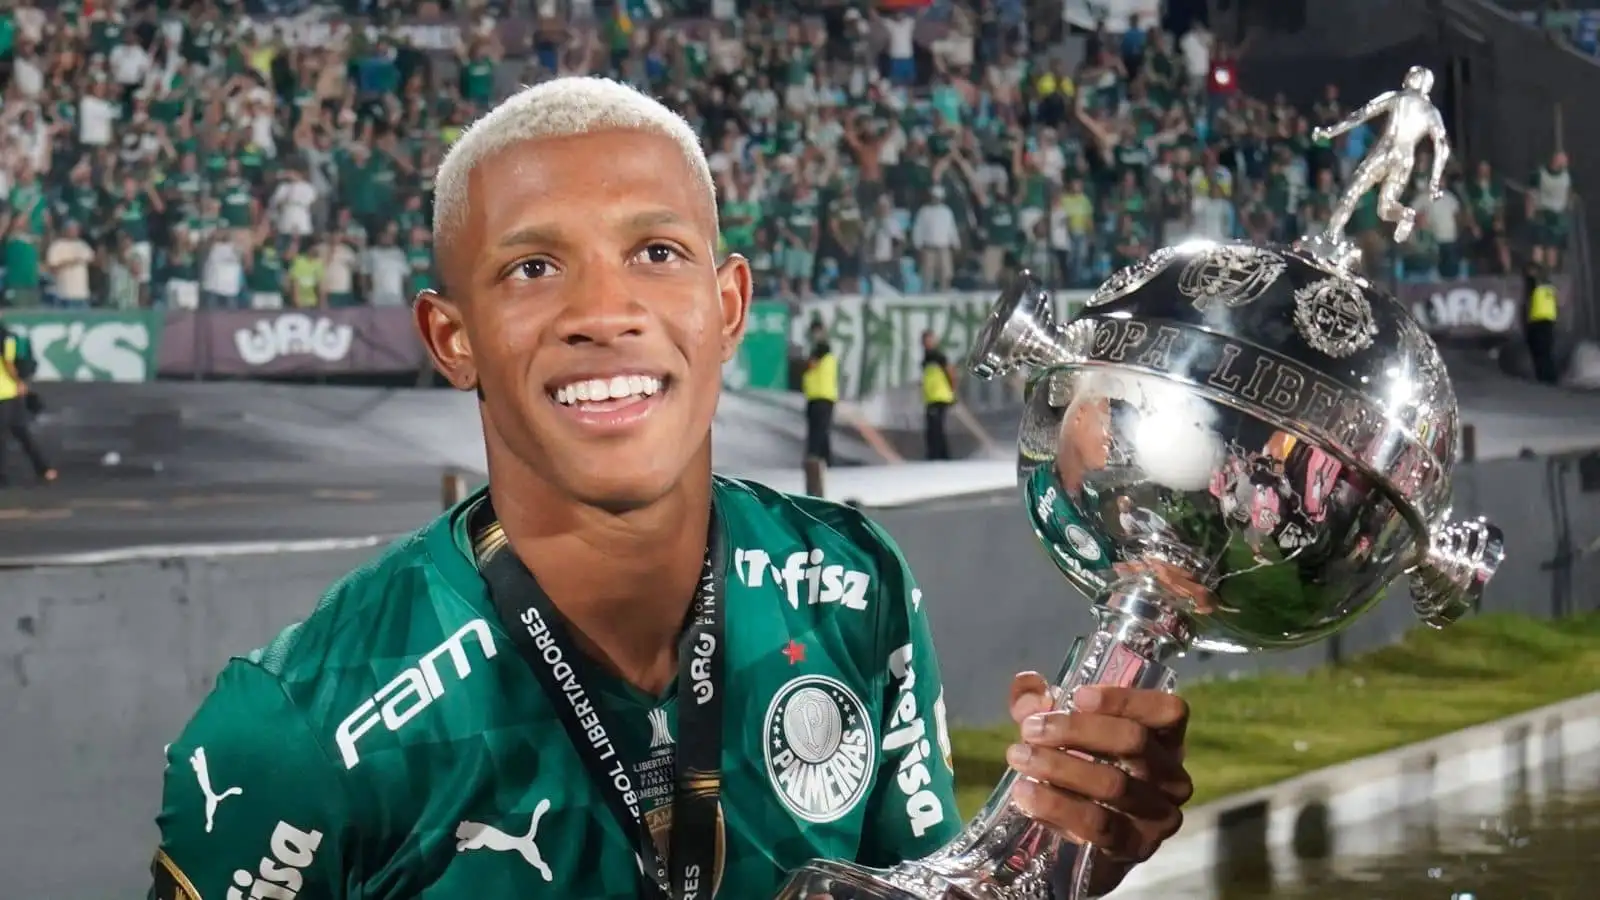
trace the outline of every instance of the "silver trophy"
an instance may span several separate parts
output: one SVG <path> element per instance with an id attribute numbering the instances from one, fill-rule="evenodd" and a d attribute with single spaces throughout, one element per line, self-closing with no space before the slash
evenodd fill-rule
<path id="1" fill-rule="evenodd" d="M 1098 628 L 1070 651 L 1055 693 L 1063 710 L 1081 685 L 1104 684 L 1173 691 L 1176 679 L 1168 663 L 1192 648 L 1235 654 L 1305 646 L 1334 634 L 1381 600 L 1391 581 L 1407 573 L 1415 611 L 1431 627 L 1449 625 L 1475 606 L 1504 555 L 1503 533 L 1487 521 L 1450 522 L 1450 472 L 1458 456 L 1457 403 L 1438 350 L 1405 308 L 1357 274 L 1360 253 L 1342 237 L 1342 223 L 1286 248 L 1200 241 L 1162 249 L 1107 279 L 1070 324 L 1056 324 L 1049 295 L 1026 273 L 1000 298 L 976 346 L 971 368 L 986 379 L 1025 369 L 1034 377 L 1019 435 L 1019 484 L 1035 533 L 1059 571 L 1090 600 Z M 819 860 L 798 871 L 778 897 L 1009 900 L 1088 897 L 1095 852 L 1026 817 L 1010 800 L 1013 771 L 958 838 L 929 857 L 879 871 Z M 1383 185 L 1383 213 L 1399 226 L 1413 219 L 1389 188 L 1410 176 L 1417 135 L 1431 136 L 1442 159 L 1445 137 L 1425 92 L 1432 75 L 1413 68 L 1405 88 L 1363 109 L 1389 113 L 1387 128 L 1339 206 L 1348 210 L 1375 184 Z"/>

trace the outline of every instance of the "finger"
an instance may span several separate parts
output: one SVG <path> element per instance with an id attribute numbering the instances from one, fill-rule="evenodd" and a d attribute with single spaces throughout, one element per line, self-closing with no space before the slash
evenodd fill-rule
<path id="1" fill-rule="evenodd" d="M 1051 710 L 1053 706 L 1049 682 L 1037 672 L 1022 672 L 1015 676 L 1011 685 L 1009 707 L 1014 722 L 1021 723 L 1030 716 Z"/>
<path id="2" fill-rule="evenodd" d="M 1133 720 L 1091 713 L 1055 711 L 1032 715 L 1024 721 L 1022 727 L 1023 742 L 1033 746 L 1072 750 L 1108 757 L 1141 758 L 1153 743 L 1151 731 Z"/>
<path id="3" fill-rule="evenodd" d="M 1185 726 L 1189 715 L 1189 706 L 1183 698 L 1163 691 L 1127 688 L 1103 685 L 1090 685 L 1078 689 L 1072 698 L 1075 710 L 1132 720 L 1153 730 L 1171 733 Z"/>
<path id="4" fill-rule="evenodd" d="M 1068 840 L 1080 844 L 1091 844 L 1113 859 L 1124 859 L 1136 856 L 1140 852 L 1142 843 L 1127 816 L 1086 799 L 1036 781 L 1018 780 L 1012 794 L 1012 800 L 1024 814 L 1047 825 Z"/>
<path id="5" fill-rule="evenodd" d="M 1114 765 L 1087 760 L 1064 751 L 1018 744 L 1008 749 L 1006 757 L 1009 764 L 1021 774 L 1067 792 L 1111 807 L 1137 820 L 1153 823 L 1168 820 L 1178 805 L 1160 788 Z"/>
<path id="6" fill-rule="evenodd" d="M 1176 804 L 1181 805 L 1192 799 L 1194 788 L 1193 783 L 1183 764 L 1184 749 L 1155 739 L 1142 756 L 1134 758 L 1118 758 L 1111 761 L 1134 777 L 1152 784 Z"/>

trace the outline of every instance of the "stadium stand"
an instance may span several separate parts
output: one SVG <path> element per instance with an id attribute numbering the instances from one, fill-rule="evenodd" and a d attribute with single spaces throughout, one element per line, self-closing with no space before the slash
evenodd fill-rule
<path id="1" fill-rule="evenodd" d="M 1198 26 L 1179 36 L 1114 21 L 1065 52 L 1056 27 L 1030 26 L 1027 4 L 940 0 L 862 12 L 869 4 L 658 0 L 417 3 L 352 0 L 344 5 L 220 0 L 49 3 L 0 0 L 0 162 L 6 303 L 10 306 L 256 308 L 402 304 L 433 277 L 428 228 L 431 178 L 445 147 L 482 109 L 520 84 L 564 73 L 602 73 L 644 86 L 683 112 L 703 134 L 720 187 L 725 248 L 751 257 L 763 296 L 793 298 L 858 291 L 873 277 L 906 291 L 991 287 L 1007 267 L 1025 263 L 1061 287 L 1087 287 L 1151 248 L 1188 236 L 1286 240 L 1320 222 L 1370 135 L 1361 128 L 1329 145 L 1312 140 L 1309 130 L 1346 112 L 1335 88 L 1309 109 L 1240 93 L 1231 50 Z M 1413 280 L 1509 271 L 1522 215 L 1493 170 L 1453 165 L 1447 197 L 1430 205 L 1402 258 L 1389 259 L 1371 201 L 1350 224 L 1371 264 Z M 1538 234 L 1560 233 L 1560 212 L 1538 215 Z"/>

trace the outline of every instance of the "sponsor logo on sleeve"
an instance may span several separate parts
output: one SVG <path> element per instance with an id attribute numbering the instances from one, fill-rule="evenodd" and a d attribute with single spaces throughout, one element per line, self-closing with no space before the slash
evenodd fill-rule
<path id="1" fill-rule="evenodd" d="M 322 832 L 304 831 L 281 820 L 276 826 L 270 838 L 270 855 L 260 859 L 255 872 L 240 868 L 232 874 L 233 886 L 227 891 L 226 900 L 295 900 L 304 886 L 303 870 L 310 866 L 323 838 Z"/>
<path id="2" fill-rule="evenodd" d="M 205 831 L 208 835 L 213 831 L 216 812 L 222 801 L 234 796 L 241 796 L 243 792 L 242 787 L 230 786 L 219 792 L 213 787 L 205 748 L 196 747 L 190 758 L 190 763 L 203 796 L 205 817 Z"/>
<path id="3" fill-rule="evenodd" d="M 931 789 L 933 778 L 930 766 L 934 756 L 934 742 L 939 743 L 941 755 L 947 755 L 948 739 L 942 735 L 942 702 L 934 704 L 935 735 L 929 735 L 923 710 L 919 709 L 915 691 L 916 673 L 912 666 L 913 645 L 908 644 L 891 653 L 888 663 L 890 674 L 900 685 L 882 746 L 884 755 L 903 753 L 897 768 L 896 784 L 906 801 L 905 809 L 913 836 L 920 837 L 945 820 L 945 811 L 940 796 Z"/>
<path id="4" fill-rule="evenodd" d="M 872 728 L 863 703 L 844 683 L 825 676 L 807 675 L 791 679 L 775 695 L 763 722 L 764 755 L 769 779 L 782 803 L 796 816 L 810 823 L 833 823 L 853 810 L 863 800 L 875 770 L 876 750 Z"/>
<path id="5" fill-rule="evenodd" d="M 837 604 L 856 610 L 866 610 L 870 591 L 870 578 L 866 573 L 827 563 L 825 551 L 820 548 L 791 552 L 780 569 L 765 550 L 735 550 L 735 568 L 742 584 L 751 588 L 761 588 L 770 582 L 785 589 L 785 596 L 792 608 L 797 609 L 802 605 Z"/>
<path id="6" fill-rule="evenodd" d="M 462 682 L 474 671 L 470 649 L 475 646 L 485 661 L 497 655 L 497 649 L 487 623 L 481 618 L 469 622 L 436 647 L 423 654 L 416 664 L 406 669 L 358 707 L 337 726 L 335 740 L 347 769 L 354 769 L 362 759 L 356 744 L 367 734 L 381 725 L 387 732 L 395 733 L 443 696 L 451 686 Z M 477 641 L 468 641 L 470 636 L 476 636 Z"/>

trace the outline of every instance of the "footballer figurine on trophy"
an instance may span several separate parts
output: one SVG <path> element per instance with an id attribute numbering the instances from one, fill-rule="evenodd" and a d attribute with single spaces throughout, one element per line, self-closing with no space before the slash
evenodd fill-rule
<path id="1" fill-rule="evenodd" d="M 972 369 L 987 379 L 1026 369 L 1034 376 L 1019 434 L 1019 480 L 1024 509 L 1042 546 L 1067 580 L 1088 598 L 1099 627 L 1072 647 L 1057 685 L 1061 709 L 1083 684 L 1174 689 L 1171 661 L 1191 649 L 1241 653 L 1301 647 L 1335 634 L 1382 600 L 1390 583 L 1405 575 L 1419 619 L 1440 628 L 1473 609 L 1505 553 L 1501 531 L 1485 521 L 1451 521 L 1451 470 L 1457 460 L 1457 403 L 1438 350 L 1404 306 L 1358 274 L 1359 253 L 1341 232 L 1362 194 L 1378 187 L 1380 212 L 1404 241 L 1415 215 L 1398 202 L 1422 136 L 1435 143 L 1432 187 L 1436 190 L 1448 150 L 1439 114 L 1427 99 L 1432 73 L 1413 67 L 1400 91 L 1384 94 L 1328 134 L 1383 113 L 1389 118 L 1324 231 L 1283 247 L 1201 241 L 1162 249 L 1107 279 L 1070 324 L 1055 324 L 1050 296 L 1026 273 L 1000 298 L 973 352 Z M 1013 771 L 959 838 L 931 856 L 882 871 L 818 860 L 797 871 L 779 896 L 785 900 L 832 892 L 856 898 L 1000 900 L 1084 899 L 1096 853 L 1030 819 L 1010 801 Z"/>

